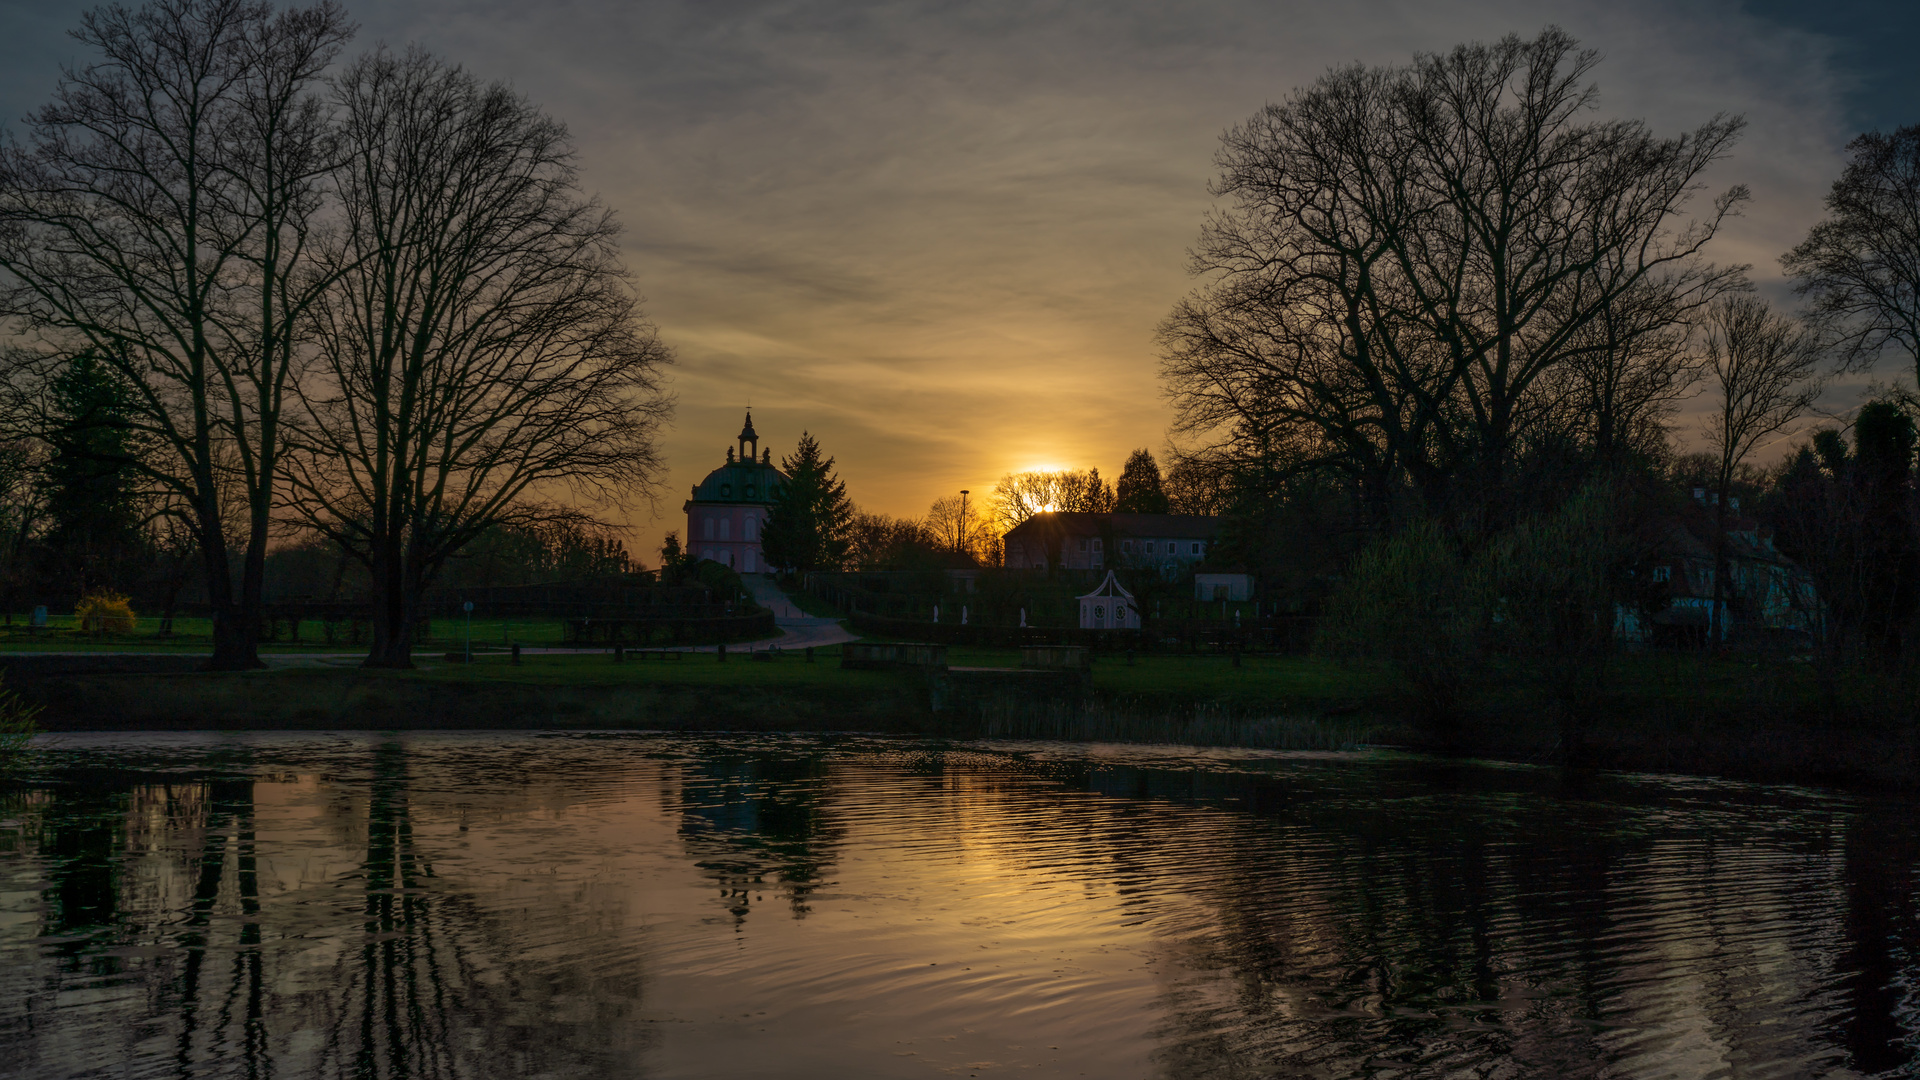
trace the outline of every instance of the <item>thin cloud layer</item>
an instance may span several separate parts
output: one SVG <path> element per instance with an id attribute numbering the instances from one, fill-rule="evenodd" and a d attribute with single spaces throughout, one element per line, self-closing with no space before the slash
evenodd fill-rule
<path id="1" fill-rule="evenodd" d="M 1402 64 L 1414 53 L 1558 23 L 1606 56 L 1596 73 L 1605 114 L 1645 117 L 1660 134 L 1678 134 L 1721 112 L 1745 114 L 1751 126 L 1714 185 L 1750 184 L 1756 198 L 1713 253 L 1717 261 L 1753 263 L 1755 278 L 1779 293 L 1775 260 L 1815 220 L 1847 139 L 1846 82 L 1832 72 L 1838 39 L 1744 13 L 1737 4 L 1591 3 L 1262 3 L 758 2 L 522 5 L 420 1 L 356 7 L 363 45 L 417 41 L 484 76 L 509 80 L 574 130 L 586 180 L 625 221 L 625 254 L 665 339 L 677 349 L 678 420 L 666 443 L 671 470 L 657 519 L 638 513 L 635 549 L 650 554 L 663 530 L 679 527 L 683 492 L 719 463 L 749 401 L 764 444 L 786 451 L 805 427 L 823 441 L 863 507 L 908 515 L 962 487 L 983 491 L 1004 471 L 1040 465 L 1117 468 L 1133 446 L 1161 446 L 1168 417 L 1157 379 L 1152 328 L 1189 287 L 1184 255 L 1211 203 L 1205 189 L 1219 132 L 1339 63 Z M 15 116 L 42 100 L 53 79 L 45 28 L 73 25 L 38 6 L 4 91 Z"/>

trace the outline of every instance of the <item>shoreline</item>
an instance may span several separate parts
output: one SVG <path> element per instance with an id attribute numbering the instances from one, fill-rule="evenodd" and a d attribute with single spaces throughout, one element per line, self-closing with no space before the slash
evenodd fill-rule
<path id="1" fill-rule="evenodd" d="M 846 732 L 960 738 L 993 738 L 1317 750 L 1387 744 L 1419 752 L 1533 764 L 1897 791 L 1920 789 L 1920 729 L 1913 724 L 1820 725 L 1785 709 L 1759 715 L 1660 702 L 1608 711 L 1570 732 L 1544 710 L 1515 704 L 1472 712 L 1442 733 L 1409 722 L 1412 710 L 1385 698 L 1236 707 L 1193 693 L 1126 694 L 1057 682 L 988 683 L 966 692 L 917 671 L 847 672 L 825 663 L 812 667 L 748 664 L 758 683 L 735 671 L 731 681 L 714 681 L 715 667 L 655 662 L 653 671 L 542 676 L 537 670 L 390 672 L 352 668 L 290 667 L 240 673 L 103 671 L 9 672 L 5 685 L 43 708 L 37 723 L 44 732 L 571 730 L 702 732 Z"/>

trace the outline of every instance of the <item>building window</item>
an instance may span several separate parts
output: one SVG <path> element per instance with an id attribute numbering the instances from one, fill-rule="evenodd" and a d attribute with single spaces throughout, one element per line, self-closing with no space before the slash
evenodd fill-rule
<path id="1" fill-rule="evenodd" d="M 745 487 L 745 494 L 748 499 L 754 498 L 755 493 L 755 487 L 750 484 Z"/>
<path id="2" fill-rule="evenodd" d="M 1088 549 L 1088 540 L 1084 538 L 1078 540 L 1078 550 L 1085 553 Z"/>
<path id="3" fill-rule="evenodd" d="M 1654 567 L 1652 574 L 1652 580 L 1655 582 L 1669 582 L 1671 579 L 1671 567 L 1663 565 Z"/>
<path id="4" fill-rule="evenodd" d="M 715 524 L 714 520 L 710 518 L 705 518 L 702 525 L 703 531 L 703 539 L 710 540 L 715 539 Z"/>
<path id="5" fill-rule="evenodd" d="M 719 521 L 719 539 L 723 541 L 730 540 L 730 520 L 724 518 Z"/>
<path id="6" fill-rule="evenodd" d="M 756 571 L 755 562 L 756 564 L 755 552 L 750 548 L 745 554 L 744 569 L 750 573 Z"/>
<path id="7" fill-rule="evenodd" d="M 1196 555 L 1200 555 L 1202 552 L 1202 545 L 1196 542 L 1191 545 L 1191 554 Z"/>
<path id="8" fill-rule="evenodd" d="M 752 541 L 757 538 L 756 533 L 757 517 L 750 515 L 746 517 L 743 526 L 743 535 L 745 540 Z"/>
<path id="9" fill-rule="evenodd" d="M 1103 550 L 1103 540 L 1100 538 L 1095 538 L 1092 542 L 1093 550 L 1097 552 Z"/>
<path id="10" fill-rule="evenodd" d="M 731 497 L 731 488 L 730 484 L 723 484 L 721 490 L 721 494 L 723 498 Z"/>
<path id="11" fill-rule="evenodd" d="M 1144 542 L 1142 547 L 1143 553 L 1151 555 L 1154 551 L 1154 543 L 1151 541 Z"/>
<path id="12" fill-rule="evenodd" d="M 1123 540 L 1121 544 L 1121 549 L 1123 553 L 1130 553 L 1132 549 L 1132 542 L 1129 540 Z"/>

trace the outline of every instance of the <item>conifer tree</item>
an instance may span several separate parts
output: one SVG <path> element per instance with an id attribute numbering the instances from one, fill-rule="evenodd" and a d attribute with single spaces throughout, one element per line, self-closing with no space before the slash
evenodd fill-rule
<path id="1" fill-rule="evenodd" d="M 1160 471 L 1149 449 L 1135 449 L 1127 459 L 1117 483 L 1117 497 L 1114 507 L 1114 512 L 1125 513 L 1163 514 L 1169 513 L 1169 500 L 1164 488 Z"/>
<path id="2" fill-rule="evenodd" d="M 52 454 L 46 468 L 49 519 L 45 545 L 47 563 L 43 571 L 75 594 L 106 585 L 124 589 L 144 556 L 141 511 L 135 473 L 143 447 L 127 419 L 134 409 L 134 390 L 116 372 L 89 353 L 81 353 L 49 382 L 50 400 L 54 414 L 47 438 Z"/>
<path id="3" fill-rule="evenodd" d="M 762 549 L 768 564 L 802 571 L 837 568 L 845 564 L 850 551 L 849 533 L 854 511 L 843 482 L 834 473 L 835 458 L 822 456 L 818 442 L 804 431 L 794 453 L 783 458 L 782 468 L 787 477 L 775 494 L 773 507 L 762 534 Z"/>

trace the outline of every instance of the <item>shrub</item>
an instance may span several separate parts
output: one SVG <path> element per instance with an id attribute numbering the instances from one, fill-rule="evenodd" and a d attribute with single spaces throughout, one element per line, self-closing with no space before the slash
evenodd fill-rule
<path id="1" fill-rule="evenodd" d="M 126 596 L 102 589 L 93 591 L 82 598 L 76 607 L 75 615 L 83 632 L 111 633 L 131 633 L 135 626 L 135 615 Z"/>
<path id="2" fill-rule="evenodd" d="M 1479 660 L 1481 629 L 1487 617 L 1484 601 L 1456 541 L 1433 522 L 1419 521 L 1358 557 L 1332 599 L 1317 642 L 1318 651 L 1340 657 L 1385 661 L 1416 694 L 1416 706 L 1429 722 L 1446 723 Z"/>

